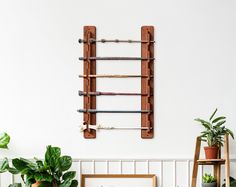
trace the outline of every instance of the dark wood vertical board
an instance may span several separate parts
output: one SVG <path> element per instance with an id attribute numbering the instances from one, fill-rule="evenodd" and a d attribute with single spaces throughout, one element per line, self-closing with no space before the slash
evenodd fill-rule
<path id="1" fill-rule="evenodd" d="M 84 26 L 84 41 L 88 41 L 84 43 L 84 57 L 88 57 L 87 58 L 84 62 L 84 75 L 88 76 L 84 78 L 84 92 L 95 92 L 96 90 L 96 78 L 90 78 L 88 75 L 96 75 L 96 60 L 89 60 L 89 57 L 96 57 L 96 42 L 92 43 L 88 42 L 91 38 L 96 39 L 96 27 L 94 26 Z M 87 94 L 88 95 L 84 95 L 84 109 L 96 109 L 96 96 L 94 96 Z M 92 113 L 86 112 L 84 114 L 84 123 L 87 125 L 96 125 L 96 113 Z M 89 139 L 96 138 L 96 130 L 87 128 L 84 132 L 84 138 Z"/>
<path id="2" fill-rule="evenodd" d="M 155 57 L 154 56 L 154 43 L 152 42 L 148 42 L 146 43 L 142 43 L 141 46 L 141 57 L 144 58 L 148 58 L 148 59 L 149 60 L 142 60 L 141 63 L 141 75 L 144 76 L 148 76 L 148 78 L 141 78 L 141 93 L 144 94 L 149 94 L 146 96 L 141 96 L 141 110 L 151 110 L 151 112 L 147 113 L 142 113 L 141 116 L 141 126 L 144 127 L 150 127 L 150 129 L 148 130 L 141 129 L 141 137 L 145 139 L 148 139 L 153 138 L 154 134 L 154 93 L 153 95 L 154 89 L 154 60 L 149 59 Z M 142 26 L 141 31 L 141 40 L 154 41 L 154 27 L 152 26 Z"/>

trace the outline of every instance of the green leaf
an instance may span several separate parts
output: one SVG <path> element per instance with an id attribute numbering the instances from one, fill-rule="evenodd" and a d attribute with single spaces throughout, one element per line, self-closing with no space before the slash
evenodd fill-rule
<path id="1" fill-rule="evenodd" d="M 27 165 L 30 169 L 35 170 L 37 169 L 37 165 L 33 162 L 30 160 L 22 158 L 20 158 L 20 160 L 26 163 L 27 163 Z"/>
<path id="2" fill-rule="evenodd" d="M 62 178 L 63 178 L 63 180 L 73 179 L 76 175 L 76 172 L 74 171 L 69 171 L 65 173 L 64 174 Z"/>
<path id="3" fill-rule="evenodd" d="M 193 120 L 203 123 L 208 123 L 208 122 L 202 119 L 198 118 L 197 118 Z"/>
<path id="4" fill-rule="evenodd" d="M 19 171 L 15 168 L 9 167 L 8 170 L 10 173 L 14 175 L 19 174 Z"/>
<path id="5" fill-rule="evenodd" d="M 61 185 L 60 183 L 59 187 L 70 187 L 71 183 L 72 185 L 72 180 L 68 180 L 64 181 Z"/>
<path id="6" fill-rule="evenodd" d="M 219 122 L 214 126 L 216 127 L 220 127 L 222 125 L 227 121 L 225 120 Z"/>
<path id="7" fill-rule="evenodd" d="M 7 144 L 8 145 L 10 141 L 10 137 L 7 133 L 3 132 L 5 133 L 0 134 L 0 148 L 7 149 L 8 148 Z"/>
<path id="8" fill-rule="evenodd" d="M 226 129 L 227 133 L 234 139 L 234 134 L 230 129 Z"/>
<path id="9" fill-rule="evenodd" d="M 230 184 L 230 187 L 236 187 L 236 181 L 232 181 Z"/>
<path id="10" fill-rule="evenodd" d="M 48 147 L 47 145 L 47 150 L 45 154 L 45 161 L 48 166 L 50 166 L 50 167 L 53 172 L 55 171 L 58 164 L 58 160 L 60 157 L 61 153 L 61 149 L 58 147 L 53 147 L 49 145 Z"/>
<path id="11" fill-rule="evenodd" d="M 218 117 L 213 120 L 212 123 L 215 123 L 221 120 L 226 119 L 226 117 L 222 116 L 220 117 Z"/>
<path id="12" fill-rule="evenodd" d="M 0 173 L 3 173 L 7 171 L 9 167 L 9 163 L 7 158 L 4 158 L 0 165 Z"/>
<path id="13" fill-rule="evenodd" d="M 198 118 L 194 120 L 198 122 L 199 122 L 207 129 L 211 129 L 212 127 L 211 123 L 208 122 L 202 119 Z"/>
<path id="14" fill-rule="evenodd" d="M 37 171 L 40 172 L 42 172 L 47 171 L 48 167 L 43 164 L 43 161 L 39 160 L 37 160 L 36 163 L 37 167 Z"/>
<path id="15" fill-rule="evenodd" d="M 59 158 L 59 167 L 61 171 L 65 171 L 69 169 L 71 167 L 72 163 L 72 158 L 69 156 L 63 156 Z"/>
<path id="16" fill-rule="evenodd" d="M 71 187 L 77 187 L 78 185 L 78 181 L 76 180 L 72 180 L 72 182 L 70 186 Z"/>
<path id="17" fill-rule="evenodd" d="M 211 116 L 209 120 L 211 121 L 214 116 L 216 113 L 218 109 L 216 108 L 212 115 Z"/>
<path id="18" fill-rule="evenodd" d="M 16 158 L 12 160 L 12 163 L 15 168 L 20 171 L 22 171 L 26 169 L 28 169 L 28 163 L 27 163 L 24 161 L 20 159 Z"/>
<path id="19" fill-rule="evenodd" d="M 39 160 L 36 160 L 36 163 L 39 168 L 44 167 L 43 161 Z"/>

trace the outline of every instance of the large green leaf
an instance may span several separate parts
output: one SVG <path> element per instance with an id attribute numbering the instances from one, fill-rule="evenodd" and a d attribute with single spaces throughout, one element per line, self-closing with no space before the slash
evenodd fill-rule
<path id="1" fill-rule="evenodd" d="M 0 148 L 2 148 L 7 149 L 8 147 L 8 145 L 10 141 L 10 137 L 7 133 L 3 132 L 5 133 L 1 133 L 0 136 Z"/>
<path id="2" fill-rule="evenodd" d="M 53 147 L 49 145 L 48 147 L 47 145 L 47 150 L 45 154 L 45 161 L 48 166 L 50 166 L 50 167 L 53 172 L 55 171 L 58 164 L 58 160 L 60 157 L 61 153 L 61 149 L 58 147 Z"/>
<path id="3" fill-rule="evenodd" d="M 35 170 L 37 169 L 37 164 L 30 160 L 22 158 L 20 158 L 20 160 L 26 163 L 27 163 L 27 165 L 30 169 Z"/>
<path id="4" fill-rule="evenodd" d="M 75 171 L 69 171 L 65 173 L 64 174 L 62 178 L 63 178 L 63 180 L 73 179 L 75 177 L 76 173 Z"/>
<path id="5" fill-rule="evenodd" d="M 72 163 L 72 158 L 69 156 L 63 156 L 59 158 L 59 167 L 61 171 L 65 171 L 69 169 L 71 167 Z"/>
<path id="6" fill-rule="evenodd" d="M 15 168 L 20 171 L 22 171 L 26 169 L 28 169 L 28 163 L 18 158 L 16 158 L 12 160 L 12 163 Z"/>

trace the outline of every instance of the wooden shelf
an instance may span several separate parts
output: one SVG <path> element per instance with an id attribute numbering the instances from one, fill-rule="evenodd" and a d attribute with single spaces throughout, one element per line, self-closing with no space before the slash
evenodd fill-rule
<path id="1" fill-rule="evenodd" d="M 225 159 L 201 159 L 197 160 L 198 165 L 221 165 L 225 164 Z"/>
<path id="2" fill-rule="evenodd" d="M 224 174 L 225 178 L 226 187 L 230 187 L 230 169 L 229 150 L 229 145 L 228 134 L 226 134 L 224 138 L 224 142 L 223 146 L 224 150 L 224 154 L 222 158 L 221 155 L 221 150 L 219 150 L 218 154 L 218 158 L 220 159 L 200 159 L 201 141 L 201 136 L 197 137 L 196 142 L 194 160 L 192 176 L 192 180 L 191 187 L 197 187 L 197 185 L 198 177 L 197 179 L 198 173 L 199 165 L 209 165 L 213 166 L 213 173 L 217 183 L 216 187 L 221 187 L 221 166 L 224 165 L 225 165 L 224 170 L 225 170 Z"/>

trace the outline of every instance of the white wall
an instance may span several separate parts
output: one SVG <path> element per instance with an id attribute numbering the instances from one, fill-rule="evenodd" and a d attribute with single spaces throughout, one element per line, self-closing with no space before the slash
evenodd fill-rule
<path id="1" fill-rule="evenodd" d="M 196 117 L 207 118 L 216 107 L 220 109 L 219 113 L 228 116 L 227 124 L 236 134 L 236 114 L 235 110 L 236 102 L 235 72 L 236 66 L 236 1 L 204 0 L 193 1 L 185 0 L 163 0 L 129 1 L 121 0 L 117 1 L 101 0 L 97 1 L 55 0 L 1 0 L 0 5 L 0 98 L 0 130 L 8 132 L 12 138 L 9 151 L 0 151 L 1 156 L 9 156 L 42 157 L 46 145 L 50 144 L 62 147 L 63 152 L 78 158 L 126 157 L 167 158 L 192 158 L 194 149 L 195 139 L 202 128 L 192 120 Z M 78 38 L 83 36 L 83 25 L 96 25 L 98 38 L 140 39 L 140 26 L 149 24 L 155 26 L 156 42 L 155 55 L 156 59 L 155 72 L 155 138 L 150 140 L 141 140 L 139 131 L 102 131 L 97 133 L 97 140 L 85 140 L 77 127 L 82 123 L 82 115 L 77 113 L 77 109 L 82 107 L 82 99 L 77 95 L 77 91 L 83 87 L 82 81 L 78 79 L 77 75 L 82 73 L 82 63 L 78 62 L 78 57 L 82 55 L 82 46 L 77 43 Z M 138 74 L 140 70 L 138 62 L 98 62 L 98 73 L 121 73 Z M 139 98 L 99 97 L 98 102 L 98 108 L 105 109 L 113 108 L 128 109 L 137 109 L 140 103 Z M 138 56 L 140 52 L 140 46 L 100 44 L 97 49 L 99 56 L 119 55 L 130 56 Z M 98 80 L 98 90 L 129 91 L 138 91 L 140 86 L 138 81 L 110 80 Z M 98 115 L 98 122 L 110 125 L 117 125 L 138 126 L 140 121 L 138 115 L 105 115 Z M 236 142 L 231 141 L 232 155 L 236 155 Z"/>

